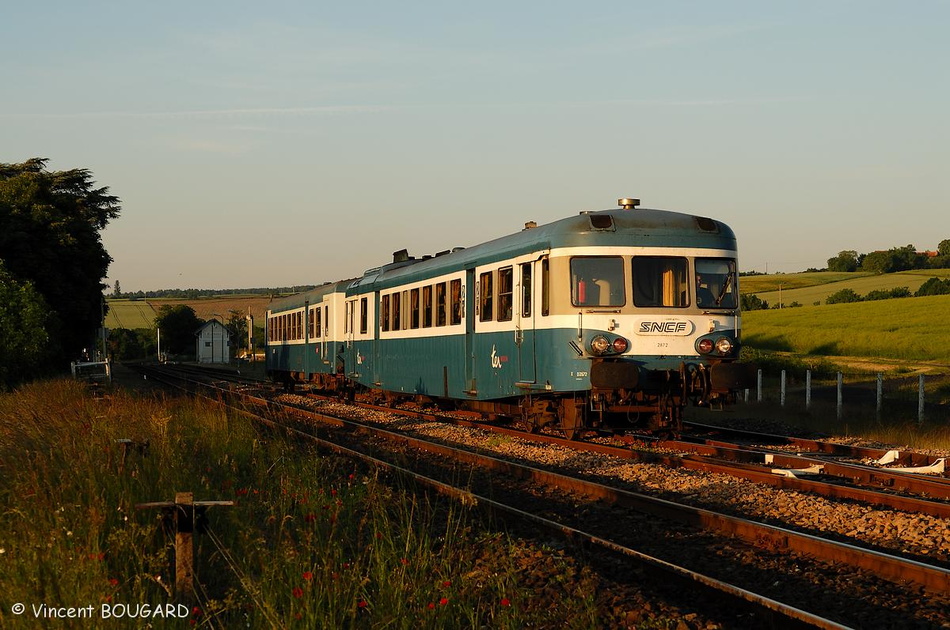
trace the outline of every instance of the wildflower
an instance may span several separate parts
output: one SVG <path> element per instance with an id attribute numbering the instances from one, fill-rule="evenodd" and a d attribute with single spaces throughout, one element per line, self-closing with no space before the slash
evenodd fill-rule
<path id="1" fill-rule="evenodd" d="M 501 599 L 501 606 L 506 607 L 510 607 L 511 603 L 509 599 L 506 597 Z"/>
<path id="2" fill-rule="evenodd" d="M 444 597 L 443 597 L 439 600 L 439 604 L 443 606 L 447 605 L 449 602 L 448 598 Z"/>
<path id="3" fill-rule="evenodd" d="M 445 588 L 450 587 L 452 583 L 448 580 L 444 580 L 446 581 L 443 581 L 442 586 Z"/>
<path id="4" fill-rule="evenodd" d="M 292 590 L 292 596 L 299 599 L 303 596 L 303 592 L 302 588 L 298 587 L 294 587 Z"/>
<path id="5" fill-rule="evenodd" d="M 435 609 L 436 605 L 434 603 L 430 602 L 429 604 L 428 602 L 427 608 L 431 610 Z"/>
<path id="6" fill-rule="evenodd" d="M 307 581 L 311 581 L 313 578 L 313 573 L 310 571 L 304 571 L 302 575 L 303 579 Z"/>
<path id="7" fill-rule="evenodd" d="M 400 559 L 400 563 L 403 565 L 407 565 L 409 564 L 409 560 L 406 558 L 404 557 Z"/>
<path id="8" fill-rule="evenodd" d="M 191 611 L 191 616 L 196 618 L 201 616 L 202 615 L 202 611 L 199 606 L 194 606 Z"/>
<path id="9" fill-rule="evenodd" d="M 115 578 L 109 578 L 109 580 L 108 580 L 111 586 L 116 587 L 114 586 L 118 586 L 119 582 L 119 580 Z"/>
<path id="10" fill-rule="evenodd" d="M 358 601 L 358 607 L 362 609 L 362 608 L 366 608 L 368 606 L 368 602 L 365 602 L 367 601 L 361 599 L 361 600 Z"/>

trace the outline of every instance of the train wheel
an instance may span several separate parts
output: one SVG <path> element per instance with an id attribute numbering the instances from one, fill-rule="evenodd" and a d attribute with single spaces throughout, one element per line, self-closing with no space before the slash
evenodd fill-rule
<path id="1" fill-rule="evenodd" d="M 573 400 L 564 399 L 560 403 L 558 416 L 559 416 L 561 428 L 568 440 L 574 440 L 584 427 L 583 403 L 579 403 Z"/>

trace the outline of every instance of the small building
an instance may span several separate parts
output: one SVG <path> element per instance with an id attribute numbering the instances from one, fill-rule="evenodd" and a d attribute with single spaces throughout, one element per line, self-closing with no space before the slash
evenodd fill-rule
<path id="1" fill-rule="evenodd" d="M 198 363 L 228 363 L 230 359 L 230 334 L 227 328 L 216 319 L 212 319 L 201 326 L 196 333 L 196 359 Z"/>

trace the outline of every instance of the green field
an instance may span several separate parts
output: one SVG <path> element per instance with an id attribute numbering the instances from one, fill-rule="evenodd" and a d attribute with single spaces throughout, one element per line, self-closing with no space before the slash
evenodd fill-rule
<path id="1" fill-rule="evenodd" d="M 743 294 L 754 294 L 774 306 L 796 302 L 802 305 L 812 305 L 816 302 L 823 302 L 830 295 L 844 289 L 852 289 L 861 297 L 874 290 L 889 290 L 906 286 L 912 293 L 931 277 L 950 278 L 950 269 L 928 269 L 907 271 L 889 274 L 872 274 L 860 272 L 849 273 L 833 272 L 819 272 L 792 274 L 779 274 L 741 277 L 740 282 L 740 289 Z"/>
<path id="2" fill-rule="evenodd" d="M 106 317 L 106 327 L 112 329 L 124 328 L 129 330 L 154 328 L 154 319 L 163 305 L 171 305 L 186 304 L 195 310 L 197 317 L 203 320 L 209 320 L 216 314 L 225 322 L 229 317 L 229 312 L 233 310 L 246 315 L 250 312 L 260 326 L 263 322 L 263 316 L 271 300 L 271 296 L 226 296 L 212 297 L 195 300 L 167 299 L 130 300 L 126 299 L 108 299 L 109 312 Z"/>
<path id="3" fill-rule="evenodd" d="M 950 328 L 945 325 L 945 315 L 950 309 L 950 296 L 917 297 L 854 303 L 752 311 L 743 313 L 743 343 L 754 348 L 807 355 L 881 357 L 917 362 L 936 362 L 950 365 Z"/>

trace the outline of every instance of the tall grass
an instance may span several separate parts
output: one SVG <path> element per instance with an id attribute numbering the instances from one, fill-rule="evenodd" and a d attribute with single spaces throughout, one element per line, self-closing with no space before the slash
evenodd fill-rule
<path id="1" fill-rule="evenodd" d="M 169 563 L 175 539 L 158 510 L 136 510 L 136 503 L 173 500 L 176 492 L 192 491 L 196 500 L 235 500 L 235 507 L 212 507 L 206 512 L 206 530 L 196 535 L 196 591 L 188 596 L 188 619 L 110 619 L 108 627 L 181 627 L 188 625 L 229 628 L 306 628 L 599 627 L 602 623 L 593 600 L 597 584 L 567 559 L 554 557 L 544 569 L 550 576 L 576 572 L 582 576 L 556 590 L 554 600 L 538 601 L 526 585 L 525 567 L 538 551 L 484 528 L 469 509 L 437 501 L 348 461 L 314 451 L 311 446 L 259 431 L 245 419 L 232 417 L 215 404 L 176 399 L 140 398 L 120 393 L 97 402 L 71 381 L 31 385 L 0 400 L 0 627 L 37 628 L 52 621 L 36 619 L 31 606 L 94 607 L 96 619 L 102 605 L 161 605 L 173 600 L 174 575 Z M 123 437 L 149 446 L 145 453 L 119 445 Z M 18 602 L 26 605 L 25 614 L 12 615 L 11 606 Z M 94 627 L 96 621 L 72 620 L 77 627 Z M 591 582 L 575 592 L 569 586 Z"/>

